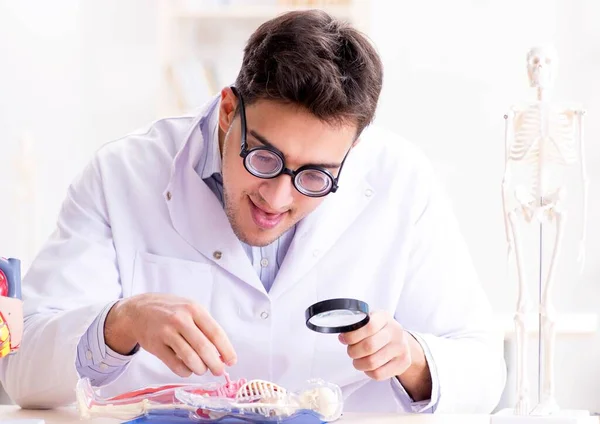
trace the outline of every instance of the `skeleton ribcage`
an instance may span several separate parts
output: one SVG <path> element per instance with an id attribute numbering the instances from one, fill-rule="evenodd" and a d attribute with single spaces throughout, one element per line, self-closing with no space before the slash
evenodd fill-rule
<path id="1" fill-rule="evenodd" d="M 542 112 L 537 105 L 516 114 L 514 122 L 514 140 L 509 150 L 508 159 L 519 163 L 526 169 L 527 180 L 519 182 L 526 185 L 530 194 L 538 200 L 551 187 L 547 187 L 548 178 L 553 168 L 569 166 L 577 162 L 577 148 L 575 140 L 573 123 L 567 114 L 548 111 Z"/>
<path id="2" fill-rule="evenodd" d="M 268 403 L 272 403 L 275 407 L 277 400 L 284 398 L 287 393 L 286 389 L 271 382 L 260 380 L 250 380 L 239 389 L 236 395 L 236 399 L 238 402 L 249 403 L 259 402 Z M 266 416 L 270 415 L 269 408 L 258 407 L 250 409 L 254 412 Z"/>

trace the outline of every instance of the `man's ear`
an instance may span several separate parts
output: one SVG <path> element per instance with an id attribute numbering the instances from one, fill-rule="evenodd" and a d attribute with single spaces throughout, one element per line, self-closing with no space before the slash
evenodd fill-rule
<path id="1" fill-rule="evenodd" d="M 230 127 L 233 122 L 235 115 L 236 108 L 238 103 L 238 99 L 233 92 L 230 87 L 226 87 L 221 90 L 221 95 L 219 109 L 219 126 L 221 130 L 225 133 L 227 133 Z"/>

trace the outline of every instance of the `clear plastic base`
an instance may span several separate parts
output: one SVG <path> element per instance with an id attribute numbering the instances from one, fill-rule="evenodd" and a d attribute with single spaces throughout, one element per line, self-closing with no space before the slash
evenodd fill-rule
<path id="1" fill-rule="evenodd" d="M 160 412 L 153 412 L 126 422 L 123 424 L 185 424 L 196 423 L 201 424 L 205 423 L 226 424 L 272 423 L 285 424 L 324 424 L 328 422 L 323 420 L 319 415 L 311 411 L 299 411 L 285 418 L 279 417 L 268 418 L 261 415 L 250 414 L 244 415 L 225 415 L 220 418 L 202 418 L 191 415 L 185 411 L 164 411 Z"/>
<path id="2" fill-rule="evenodd" d="M 214 382 L 197 385 L 174 385 L 147 387 L 106 399 L 98 395 L 87 378 L 79 381 L 76 390 L 77 404 L 81 419 L 89 419 L 97 417 L 114 418 L 131 423 L 257 423 L 318 424 L 335 421 L 340 418 L 343 408 L 342 392 L 338 386 L 321 380 L 309 380 L 298 390 L 292 392 L 271 382 L 260 380 L 243 380 L 231 381 L 226 374 L 226 383 L 222 384 Z"/>

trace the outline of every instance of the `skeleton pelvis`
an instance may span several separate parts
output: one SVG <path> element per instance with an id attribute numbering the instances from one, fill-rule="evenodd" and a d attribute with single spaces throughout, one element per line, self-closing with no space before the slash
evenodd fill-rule
<path id="1" fill-rule="evenodd" d="M 560 207 L 565 198 L 566 194 L 565 189 L 560 187 L 551 191 L 546 191 L 539 200 L 534 197 L 526 186 L 521 185 L 516 187 L 515 192 L 515 196 L 520 206 L 519 208 L 527 222 L 536 221 L 540 222 L 553 221 L 556 216 L 556 212 L 560 210 Z"/>

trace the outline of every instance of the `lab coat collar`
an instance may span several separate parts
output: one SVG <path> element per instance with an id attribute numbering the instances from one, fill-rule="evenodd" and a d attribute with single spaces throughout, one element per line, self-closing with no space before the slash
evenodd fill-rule
<path id="1" fill-rule="evenodd" d="M 191 127 L 185 136 L 185 141 L 173 161 L 170 180 L 165 191 L 164 196 L 173 226 L 180 236 L 204 256 L 262 293 L 266 296 L 266 291 L 250 262 L 239 240 L 233 231 L 221 203 L 195 170 L 203 151 L 212 140 L 204 140 L 200 127 L 218 105 L 218 97 L 216 97 L 201 110 L 197 118 L 193 120 Z"/>
<path id="2" fill-rule="evenodd" d="M 201 172 L 201 178 L 206 179 L 210 178 L 215 174 L 221 174 L 222 170 L 222 161 L 219 143 L 219 128 L 218 124 L 219 116 L 219 109 L 220 101 L 217 101 L 209 111 L 206 120 L 206 131 L 209 139 L 205 141 L 206 153 L 206 160 Z"/>
<path id="3" fill-rule="evenodd" d="M 293 240 L 279 270 L 269 294 L 273 300 L 283 295 L 295 285 L 312 270 L 320 261 L 327 261 L 327 252 L 337 243 L 338 248 L 345 245 L 349 249 L 357 248 L 349 243 L 339 243 L 339 239 L 358 217 L 375 195 L 373 187 L 354 169 L 350 170 L 345 167 L 350 159 L 349 155 L 340 180 L 340 187 L 336 193 L 330 194 L 318 208 L 298 223 L 297 229 Z M 326 281 L 318 281 L 318 284 L 326 284 Z"/>
<path id="4" fill-rule="evenodd" d="M 219 100 L 216 96 L 201 112 L 186 135 L 185 142 L 173 161 L 170 181 L 164 194 L 174 227 L 185 240 L 203 255 L 267 296 L 265 289 L 232 228 L 221 204 L 195 170 L 202 151 L 213 140 L 204 140 L 200 130 L 201 123 L 210 117 Z M 364 177 L 365 170 L 359 159 L 360 152 L 353 151 L 347 156 L 338 191 L 329 195 L 317 209 L 298 223 L 297 230 L 268 295 L 273 300 L 282 295 L 296 284 L 322 260 L 327 260 L 326 254 L 356 219 L 377 193 Z"/>

